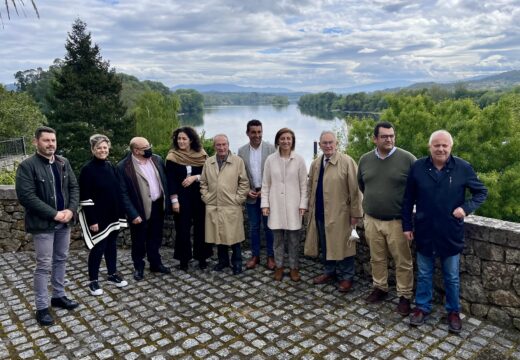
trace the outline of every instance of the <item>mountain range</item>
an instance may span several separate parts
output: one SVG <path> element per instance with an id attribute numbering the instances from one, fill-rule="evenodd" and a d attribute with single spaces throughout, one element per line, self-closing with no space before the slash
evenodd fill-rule
<path id="1" fill-rule="evenodd" d="M 457 86 L 463 85 L 470 90 L 487 90 L 508 89 L 520 85 L 520 69 L 489 76 L 481 76 L 470 78 L 466 80 L 443 83 L 432 82 L 414 83 L 405 80 L 399 81 L 376 82 L 371 84 L 361 85 L 339 88 L 333 88 L 326 90 L 340 94 L 345 94 L 361 92 L 387 91 L 392 92 L 404 89 L 413 89 L 428 88 L 434 86 L 449 90 L 453 90 Z M 265 87 L 247 87 L 231 84 L 215 83 L 213 84 L 187 84 L 177 85 L 171 88 L 172 91 L 182 88 L 194 89 L 202 93 L 211 92 L 231 92 L 235 93 L 250 92 L 277 94 L 285 94 L 297 92 L 288 88 Z"/>

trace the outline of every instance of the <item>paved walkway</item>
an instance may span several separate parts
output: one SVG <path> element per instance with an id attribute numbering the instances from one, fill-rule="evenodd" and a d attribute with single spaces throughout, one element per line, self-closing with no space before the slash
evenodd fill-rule
<path id="1" fill-rule="evenodd" d="M 128 287 L 119 289 L 102 282 L 105 292 L 103 296 L 93 298 L 87 291 L 87 251 L 71 252 L 68 274 L 68 294 L 82 304 L 76 311 L 57 310 L 55 326 L 42 328 L 35 321 L 33 308 L 32 273 L 34 266 L 32 253 L 0 254 L 0 359 L 228 359 L 508 359 L 520 359 L 520 334 L 473 318 L 464 318 L 464 330 L 459 336 L 448 334 L 442 309 L 437 306 L 426 326 L 411 328 L 407 321 L 393 311 L 397 302 L 395 295 L 383 304 L 368 307 L 363 300 L 370 291 L 370 284 L 365 281 L 357 282 L 353 291 L 345 295 L 338 293 L 332 285 L 314 286 L 310 280 L 320 272 L 321 266 L 313 260 L 303 259 L 301 265 L 302 281 L 294 284 L 286 276 L 280 284 L 273 282 L 271 272 L 262 267 L 233 276 L 228 268 L 224 273 L 198 270 L 193 263 L 188 274 L 175 270 L 171 275 L 145 274 L 145 281 L 134 283 L 129 251 L 123 249 L 119 254 L 121 272 L 130 283 Z M 172 252 L 163 250 L 166 265 L 173 267 Z M 102 271 L 100 279 L 107 274 Z"/>

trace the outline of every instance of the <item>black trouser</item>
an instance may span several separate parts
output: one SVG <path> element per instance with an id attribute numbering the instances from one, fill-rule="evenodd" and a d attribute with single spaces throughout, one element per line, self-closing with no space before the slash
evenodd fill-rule
<path id="1" fill-rule="evenodd" d="M 230 262 L 229 257 L 229 247 L 232 251 L 231 262 L 234 267 L 235 266 L 241 265 L 242 260 L 241 253 L 241 247 L 240 243 L 238 243 L 230 246 L 226 245 L 217 245 L 218 259 L 219 264 L 229 266 Z"/>
<path id="2" fill-rule="evenodd" d="M 95 245 L 90 251 L 88 259 L 88 265 L 89 281 L 98 280 L 99 269 L 103 255 L 105 256 L 105 261 L 107 269 L 109 275 L 116 273 L 117 269 L 116 261 L 117 257 L 117 239 L 119 231 L 112 231 L 107 237 Z"/>
<path id="3" fill-rule="evenodd" d="M 179 260 L 183 264 L 187 264 L 192 257 L 199 261 L 203 261 L 212 256 L 212 245 L 205 242 L 205 210 L 204 206 L 192 206 L 191 204 L 181 207 L 180 213 L 174 215 L 176 235 L 174 258 Z M 193 256 L 192 253 L 191 229 L 193 224 Z"/>
<path id="4" fill-rule="evenodd" d="M 132 259 L 135 269 L 141 270 L 144 269 L 144 257 L 146 255 L 150 265 L 150 269 L 156 269 L 162 264 L 161 257 L 159 253 L 159 249 L 162 243 L 162 239 L 164 219 L 164 212 L 163 208 L 165 199 L 161 198 L 153 202 L 152 201 L 152 206 L 150 218 L 146 220 L 139 224 L 130 224 L 131 237 L 132 241 Z"/>

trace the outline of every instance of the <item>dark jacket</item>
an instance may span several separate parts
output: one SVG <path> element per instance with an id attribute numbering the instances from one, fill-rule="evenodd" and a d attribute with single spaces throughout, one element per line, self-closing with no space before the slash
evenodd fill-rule
<path id="1" fill-rule="evenodd" d="M 80 193 L 80 199 L 82 203 L 90 200 L 94 204 L 91 206 L 83 206 L 83 208 L 88 225 L 98 224 L 100 233 L 110 225 L 119 221 L 119 219 L 124 218 L 124 214 L 121 197 L 121 188 L 119 184 L 119 179 L 116 168 L 107 160 L 101 160 L 94 157 L 82 167 L 79 177 Z"/>
<path id="2" fill-rule="evenodd" d="M 54 184 L 54 176 L 48 159 L 38 154 L 34 154 L 19 165 L 16 174 L 16 192 L 20 203 L 25 209 L 25 228 L 28 233 L 41 233 L 54 231 L 55 227 L 60 223 L 54 220 L 57 213 L 55 185 Z M 63 157 L 55 155 L 55 162 L 61 177 L 62 191 L 64 203 L 64 208 L 76 213 L 79 202 L 79 187 L 75 176 L 67 159 Z"/>
<path id="3" fill-rule="evenodd" d="M 413 224 L 412 218 L 413 206 L 416 205 L 415 224 L 415 232 L 414 237 L 416 241 L 417 251 L 426 256 L 436 255 L 443 257 L 456 255 L 462 252 L 464 245 L 464 219 L 457 219 L 452 214 L 457 207 L 462 207 L 467 215 L 472 213 L 484 202 L 487 196 L 487 189 L 479 179 L 469 163 L 457 157 L 451 156 L 442 171 L 437 172 L 430 157 L 421 158 L 412 165 L 407 179 L 407 183 L 402 206 L 402 217 L 403 231 L 413 231 Z M 466 198 L 466 188 L 471 193 L 471 197 Z"/>
<path id="4" fill-rule="evenodd" d="M 129 222 L 130 222 L 139 216 L 144 220 L 146 219 L 142 197 L 140 193 L 136 172 L 132 160 L 132 155 L 130 152 L 125 158 L 118 163 L 117 167 L 120 178 L 119 182 L 121 187 L 122 202 Z M 150 159 L 154 164 L 159 173 L 161 182 L 164 192 L 164 208 L 165 212 L 171 212 L 170 200 L 165 172 L 164 162 L 160 156 L 154 154 Z"/>

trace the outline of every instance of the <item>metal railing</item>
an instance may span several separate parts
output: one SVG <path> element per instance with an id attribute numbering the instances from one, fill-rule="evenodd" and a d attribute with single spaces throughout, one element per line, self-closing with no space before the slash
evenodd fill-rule
<path id="1" fill-rule="evenodd" d="M 26 155 L 26 146 L 25 139 L 22 137 L 18 138 L 15 138 L 3 140 L 0 140 L 0 158 L 22 155 Z"/>

